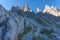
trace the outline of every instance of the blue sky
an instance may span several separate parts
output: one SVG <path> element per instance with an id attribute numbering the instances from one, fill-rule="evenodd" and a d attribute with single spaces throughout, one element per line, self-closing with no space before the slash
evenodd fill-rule
<path id="1" fill-rule="evenodd" d="M 29 8 L 33 10 L 34 11 L 36 11 L 37 6 L 38 7 L 42 10 L 44 9 L 45 5 L 49 5 L 50 6 L 54 5 L 55 6 L 59 9 L 60 9 L 60 0 L 0 0 L 0 4 L 3 5 L 4 8 L 8 10 L 13 6 L 22 6 L 26 4 L 28 4 Z"/>

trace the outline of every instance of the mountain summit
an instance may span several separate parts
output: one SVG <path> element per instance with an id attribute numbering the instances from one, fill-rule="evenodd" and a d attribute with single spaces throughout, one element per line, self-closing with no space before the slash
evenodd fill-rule
<path id="1" fill-rule="evenodd" d="M 30 11 L 30 10 L 27 4 L 23 6 L 22 9 L 24 12 L 29 11 Z"/>
<path id="2" fill-rule="evenodd" d="M 55 6 L 51 6 L 51 7 L 47 5 L 45 5 L 45 7 L 44 12 L 48 12 L 53 15 L 56 16 L 60 16 L 60 10 L 59 12 Z"/>

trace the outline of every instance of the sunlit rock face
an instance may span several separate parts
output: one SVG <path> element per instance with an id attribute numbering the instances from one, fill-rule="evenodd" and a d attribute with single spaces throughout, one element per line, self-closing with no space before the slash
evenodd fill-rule
<path id="1" fill-rule="evenodd" d="M 60 16 L 60 10 L 59 12 L 55 6 L 51 6 L 51 7 L 47 5 L 45 5 L 44 13 L 45 12 L 47 12 L 55 16 Z"/>
<path id="2" fill-rule="evenodd" d="M 23 7 L 13 6 L 10 10 L 6 11 L 7 10 L 3 7 L 2 6 L 1 4 L 0 6 L 0 40 L 60 40 L 60 13 L 59 15 L 60 12 L 57 8 L 52 6 L 50 7 L 47 5 L 46 5 L 43 13 L 40 9 L 41 8 L 37 8 L 37 13 L 36 13 L 29 9 L 28 5 L 24 5 Z"/>
<path id="3" fill-rule="evenodd" d="M 22 9 L 24 12 L 29 11 L 31 10 L 29 9 L 28 5 L 24 5 L 22 8 Z"/>

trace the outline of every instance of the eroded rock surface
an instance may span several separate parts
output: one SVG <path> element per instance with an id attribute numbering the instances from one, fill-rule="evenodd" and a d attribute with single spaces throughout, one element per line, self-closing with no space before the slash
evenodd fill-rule
<path id="1" fill-rule="evenodd" d="M 29 9 L 27 5 L 26 4 L 23 8 L 21 7 L 16 6 L 18 7 L 13 6 L 11 9 L 12 10 L 6 11 L 6 9 L 4 9 L 0 4 L 0 40 L 60 40 L 60 13 L 59 15 L 60 10 L 59 12 L 56 8 L 47 6 L 46 5 L 45 10 L 43 13 L 38 7 L 37 12 L 37 14 Z M 52 13 L 49 11 L 52 10 Z M 49 8 L 46 8 L 47 7 Z M 55 11 L 56 10 L 58 11 Z M 54 12 L 55 12 L 55 13 L 54 14 Z M 56 16 L 56 14 L 57 14 L 57 15 Z"/>

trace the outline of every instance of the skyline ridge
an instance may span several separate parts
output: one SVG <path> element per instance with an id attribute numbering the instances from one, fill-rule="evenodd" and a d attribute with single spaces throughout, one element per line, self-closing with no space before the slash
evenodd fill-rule
<path id="1" fill-rule="evenodd" d="M 39 7 L 43 12 L 45 4 L 49 5 L 50 6 L 54 5 L 55 6 L 59 9 L 60 9 L 60 5 L 58 4 L 60 4 L 60 0 L 48 0 L 50 1 L 46 0 L 24 0 L 26 1 L 22 0 L 17 0 L 19 1 L 15 0 L 0 0 L 0 4 L 2 4 L 5 8 L 5 9 L 9 10 L 12 6 L 22 6 L 26 4 L 28 4 L 29 8 L 35 12 L 36 12 L 36 8 Z"/>
<path id="2" fill-rule="evenodd" d="M 44 12 L 46 6 L 50 7 L 50 8 L 56 8 L 56 10 L 58 9 L 59 11 L 60 9 L 57 8 L 56 6 L 53 5 L 52 6 L 50 6 L 46 4 L 44 7 L 43 11 L 41 9 L 40 7 L 37 7 L 35 10 L 36 10 L 37 13 L 37 8 L 39 8 L 40 10 L 41 11 Z M 11 10 L 12 7 L 19 7 L 21 10 L 22 8 L 26 7 L 27 9 L 32 10 L 30 9 L 28 4 L 26 4 L 22 6 L 12 6 L 9 10 Z M 5 7 L 4 7 L 0 4 L 0 6 L 7 10 Z M 33 10 L 32 11 L 33 11 Z"/>

